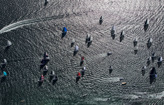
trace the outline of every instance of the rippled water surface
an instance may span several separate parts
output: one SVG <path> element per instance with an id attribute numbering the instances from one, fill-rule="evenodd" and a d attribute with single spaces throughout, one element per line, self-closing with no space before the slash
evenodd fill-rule
<path id="1" fill-rule="evenodd" d="M 140 105 L 157 104 L 161 105 L 164 104 L 163 98 L 164 96 L 164 76 L 163 65 L 158 68 L 156 60 L 149 65 L 146 70 L 145 76 L 142 76 L 141 71 L 142 67 L 146 65 L 147 58 L 150 57 L 154 51 L 158 57 L 160 56 L 164 57 L 164 1 L 162 0 L 49 0 L 48 4 L 44 7 L 44 0 L 0 0 L 0 60 L 7 59 L 8 63 L 5 70 L 9 74 L 5 81 L 1 81 L 0 86 L 0 105 L 83 105 Z M 38 86 L 38 80 L 42 73 L 39 69 L 40 61 L 42 58 L 44 52 L 48 52 L 51 61 L 48 63 L 49 73 L 45 76 L 45 80 L 42 86 Z M 84 65 L 86 68 L 85 76 L 76 85 L 75 81 L 77 72 L 81 71 L 80 60 L 82 55 L 85 59 Z M 156 67 L 158 76 L 156 82 L 151 85 L 149 83 L 149 72 L 152 66 Z M 54 70 L 59 79 L 55 85 L 53 85 L 48 81 L 50 70 Z M 75 44 L 79 46 L 79 51 L 76 56 L 73 56 L 74 47 L 71 47 L 71 42 L 73 38 L 76 40 Z M 90 47 L 87 47 L 85 40 L 87 34 L 93 35 L 93 41 Z M 133 39 L 138 38 L 138 51 L 136 55 L 134 52 Z M 149 19 L 150 23 L 147 31 L 145 32 L 143 27 L 145 19 Z M 116 35 L 115 39 L 112 39 L 110 31 L 114 24 L 116 31 Z M 9 40 L 14 44 L 5 52 L 6 41 Z M 66 36 L 62 39 L 62 27 L 66 27 L 68 31 Z M 148 49 L 146 44 L 149 38 L 153 39 L 152 46 Z M 120 35 L 121 31 L 125 31 L 125 37 L 120 43 Z M 104 20 L 101 26 L 99 24 L 99 19 L 101 15 Z M 112 74 L 109 74 L 109 66 L 113 66 L 113 70 Z M 106 52 L 112 52 L 112 55 L 106 56 Z M 125 81 L 127 84 L 123 86 L 120 84 Z M 2 69 L 0 73 L 2 74 Z"/>

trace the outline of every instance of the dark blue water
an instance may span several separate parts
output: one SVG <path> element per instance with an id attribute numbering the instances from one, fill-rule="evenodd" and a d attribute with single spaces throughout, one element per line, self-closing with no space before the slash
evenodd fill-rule
<path id="1" fill-rule="evenodd" d="M 164 41 L 164 0 L 140 0 L 136 1 L 132 0 L 50 0 L 48 4 L 44 7 L 44 0 L 25 0 L 27 1 L 14 0 L 10 1 L 0 0 L 0 60 L 7 59 L 8 63 L 5 69 L 8 74 L 6 80 L 0 83 L 0 105 L 81 105 L 134 105 L 163 104 L 164 90 L 164 78 L 163 65 L 158 68 L 157 63 L 157 59 L 148 66 L 147 67 L 145 76 L 142 76 L 141 71 L 142 67 L 146 65 L 147 59 L 154 51 L 158 57 L 160 56 L 164 57 L 163 47 Z M 51 61 L 48 63 L 49 73 L 45 76 L 45 80 L 42 86 L 38 86 L 38 80 L 42 73 L 39 69 L 40 62 L 44 52 L 48 53 Z M 154 65 L 156 67 L 158 76 L 156 82 L 151 85 L 149 83 L 149 72 Z M 59 79 L 55 85 L 53 85 L 48 81 L 50 70 L 54 70 Z M 85 76 L 76 85 L 75 81 L 77 72 L 79 72 L 84 65 L 86 68 Z M 73 56 L 74 47 L 71 47 L 72 38 L 76 40 L 75 45 L 79 45 L 79 51 L 77 55 Z M 85 40 L 87 34 L 93 35 L 93 41 L 90 47 L 87 47 Z M 133 39 L 138 38 L 138 51 L 136 55 L 134 52 Z M 150 19 L 149 27 L 146 33 L 143 28 L 144 22 L 146 19 Z M 113 25 L 116 27 L 116 36 L 114 40 L 112 38 L 110 32 Z M 8 39 L 14 44 L 5 52 L 5 47 Z M 66 27 L 68 31 L 66 36 L 62 39 L 62 27 Z M 153 39 L 152 46 L 148 49 L 146 45 L 149 38 Z M 125 36 L 122 42 L 120 42 L 120 34 L 122 30 L 125 32 Z M 83 66 L 80 66 L 81 55 L 85 57 L 85 61 Z M 101 26 L 99 24 L 99 19 L 101 15 L 104 20 Z M 109 66 L 113 65 L 113 70 L 112 74 L 109 74 Z M 106 52 L 112 52 L 112 56 L 106 56 Z M 120 84 L 125 81 L 127 84 L 123 86 Z M 124 78 L 121 82 L 120 78 Z"/>

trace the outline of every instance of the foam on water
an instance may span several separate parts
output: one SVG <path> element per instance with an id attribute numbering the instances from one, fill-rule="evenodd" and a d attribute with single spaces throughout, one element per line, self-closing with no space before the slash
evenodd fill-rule
<path id="1" fill-rule="evenodd" d="M 132 100 L 136 99 L 141 98 L 141 96 L 130 94 L 131 95 L 127 95 L 123 96 L 123 99 L 134 99 Z"/>
<path id="2" fill-rule="evenodd" d="M 98 79 L 98 82 L 116 82 L 121 81 L 119 80 L 124 78 L 120 77 L 111 77 L 109 78 L 104 78 Z"/>
<path id="3" fill-rule="evenodd" d="M 110 100 L 110 98 L 94 98 L 95 101 L 106 101 Z"/>
<path id="4" fill-rule="evenodd" d="M 135 92 L 135 94 L 133 94 L 125 95 L 125 98 L 124 96 L 121 98 L 130 99 L 140 99 L 138 98 L 143 99 L 148 99 L 146 100 L 153 99 L 162 99 L 164 96 L 164 91 L 162 91 L 162 92 L 150 94 L 146 92 Z"/>
<path id="5" fill-rule="evenodd" d="M 150 99 L 162 99 L 164 96 L 164 91 L 163 91 L 159 93 L 149 94 L 147 98 Z"/>

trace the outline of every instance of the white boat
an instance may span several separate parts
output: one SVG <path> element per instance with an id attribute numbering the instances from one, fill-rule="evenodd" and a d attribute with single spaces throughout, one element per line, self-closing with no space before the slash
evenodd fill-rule
<path id="1" fill-rule="evenodd" d="M 7 40 L 7 47 L 10 47 L 12 45 L 11 41 Z"/>
<path id="2" fill-rule="evenodd" d="M 149 19 L 146 19 L 145 24 L 145 25 L 149 25 Z"/>
<path id="3" fill-rule="evenodd" d="M 43 70 L 44 71 L 48 71 L 48 66 L 46 64 Z"/>
<path id="4" fill-rule="evenodd" d="M 120 37 L 124 37 L 125 32 L 123 30 L 120 35 Z"/>
<path id="5" fill-rule="evenodd" d="M 55 72 L 53 71 L 51 71 L 50 76 L 54 76 L 55 74 Z"/>
<path id="6" fill-rule="evenodd" d="M 115 36 L 115 26 L 113 26 L 111 30 L 111 35 L 114 36 Z"/>
<path id="7" fill-rule="evenodd" d="M 161 57 L 159 57 L 158 62 L 162 62 L 163 60 L 163 58 Z"/>
<path id="8" fill-rule="evenodd" d="M 74 44 L 75 43 L 75 39 L 72 39 L 72 43 Z"/>
<path id="9" fill-rule="evenodd" d="M 7 60 L 5 58 L 3 62 L 5 64 L 7 64 Z"/>
<path id="10" fill-rule="evenodd" d="M 148 40 L 148 43 L 152 43 L 153 41 L 152 37 L 151 39 L 150 37 Z"/>
<path id="11" fill-rule="evenodd" d="M 91 35 L 89 33 L 86 37 L 86 42 L 87 44 L 90 39 Z"/>
<path id="12" fill-rule="evenodd" d="M 74 52 L 75 50 L 76 52 L 80 49 L 79 48 L 76 44 Z"/>

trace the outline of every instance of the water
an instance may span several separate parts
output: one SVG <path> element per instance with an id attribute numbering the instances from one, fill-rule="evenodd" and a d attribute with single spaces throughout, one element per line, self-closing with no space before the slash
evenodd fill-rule
<path id="1" fill-rule="evenodd" d="M 2 0 L 0 2 L 0 45 L 1 49 L 0 58 L 2 62 L 4 58 L 8 60 L 8 64 L 5 70 L 9 74 L 5 81 L 0 83 L 0 105 L 68 105 L 66 104 L 75 105 L 123 105 L 142 104 L 144 105 L 156 103 L 157 104 L 163 104 L 163 96 L 164 86 L 163 82 L 164 78 L 163 65 L 158 68 L 156 59 L 154 63 L 152 61 L 148 67 L 147 67 L 145 76 L 142 76 L 141 71 L 142 67 L 146 65 L 147 59 L 154 51 L 159 56 L 164 57 L 163 53 L 164 45 L 164 24 L 164 0 L 140 0 L 136 1 L 132 0 L 56 0 L 50 0 L 48 4 L 44 7 L 44 0 L 25 0 L 27 1 L 14 0 L 10 1 Z M 46 75 L 44 83 L 39 87 L 37 82 L 42 73 L 39 69 L 40 60 L 42 59 L 42 56 L 45 51 L 50 55 L 50 62 L 48 63 L 49 71 L 54 70 L 59 79 L 55 85 L 51 84 L 48 79 L 48 75 Z M 80 67 L 80 57 L 85 56 L 85 62 L 86 69 L 85 76 L 80 80 L 78 84 L 75 83 L 76 73 L 80 71 L 82 67 Z M 158 75 L 156 82 L 151 85 L 149 83 L 149 72 L 152 66 L 156 67 Z M 85 39 L 87 34 L 93 35 L 93 41 L 89 49 L 85 43 Z M 71 47 L 72 38 L 76 40 L 75 45 L 79 45 L 79 51 L 77 55 L 73 56 L 74 47 Z M 138 50 L 137 54 L 134 54 L 133 40 L 138 37 Z M 116 31 L 116 38 L 113 40 L 109 32 L 114 24 Z M 143 28 L 144 22 L 147 18 L 150 20 L 148 30 L 145 32 Z M 61 40 L 62 28 L 66 26 L 68 31 L 66 36 Z M 153 39 L 153 45 L 148 49 L 146 45 L 147 42 L 150 37 Z M 8 39 L 12 42 L 12 46 L 5 52 L 5 47 Z M 125 31 L 125 36 L 121 43 L 120 41 L 120 35 L 121 31 Z M 108 68 L 111 64 L 114 70 L 110 76 Z M 101 15 L 104 20 L 101 26 L 99 24 L 99 19 Z M 106 52 L 112 52 L 112 56 L 106 56 Z M 123 86 L 120 84 L 125 81 L 127 85 Z M 123 77 L 123 80 L 118 80 Z"/>

